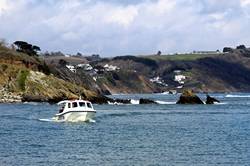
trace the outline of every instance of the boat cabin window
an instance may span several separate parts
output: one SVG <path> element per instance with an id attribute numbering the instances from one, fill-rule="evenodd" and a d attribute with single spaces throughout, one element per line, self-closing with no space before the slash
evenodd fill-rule
<path id="1" fill-rule="evenodd" d="M 68 103 L 68 108 L 71 108 L 71 103 Z"/>
<path id="2" fill-rule="evenodd" d="M 85 107 L 85 102 L 79 102 L 79 106 L 81 107 Z"/>
<path id="3" fill-rule="evenodd" d="M 87 107 L 89 108 L 93 108 L 92 107 L 91 103 L 87 103 Z"/>
<path id="4" fill-rule="evenodd" d="M 73 102 L 72 105 L 73 108 L 77 107 L 77 102 Z"/>

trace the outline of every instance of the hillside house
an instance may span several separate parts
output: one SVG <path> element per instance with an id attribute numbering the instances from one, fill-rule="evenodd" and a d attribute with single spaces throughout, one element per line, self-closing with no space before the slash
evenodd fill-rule
<path id="1" fill-rule="evenodd" d="M 89 71 L 93 70 L 93 67 L 89 64 L 78 64 L 77 67 L 80 68 L 84 69 L 85 71 Z"/>
<path id="2" fill-rule="evenodd" d="M 169 85 L 167 84 L 166 84 L 162 78 L 158 76 L 156 77 L 155 77 L 151 79 L 150 78 L 150 82 L 159 84 L 167 87 Z"/>
<path id="3" fill-rule="evenodd" d="M 185 82 L 184 81 L 186 80 L 186 76 L 179 74 L 180 75 L 175 75 L 175 76 L 174 80 L 180 84 L 184 84 Z"/>
<path id="4" fill-rule="evenodd" d="M 66 66 L 71 72 L 76 73 L 76 69 L 75 66 L 71 65 L 66 65 Z"/>
<path id="5" fill-rule="evenodd" d="M 115 71 L 121 69 L 119 67 L 107 64 L 104 66 L 104 67 L 106 71 Z"/>

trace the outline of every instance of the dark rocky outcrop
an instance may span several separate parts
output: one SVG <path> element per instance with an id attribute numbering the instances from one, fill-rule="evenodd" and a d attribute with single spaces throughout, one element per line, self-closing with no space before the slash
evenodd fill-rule
<path id="1" fill-rule="evenodd" d="M 204 104 L 202 100 L 196 95 L 194 94 L 192 90 L 185 90 L 180 97 L 180 98 L 177 102 L 177 104 Z"/>
<path id="2" fill-rule="evenodd" d="M 207 94 L 206 104 L 210 104 L 219 103 L 220 101 L 208 95 Z"/>
<path id="3" fill-rule="evenodd" d="M 35 95 L 37 96 L 29 95 L 23 95 L 22 98 L 22 102 L 48 102 L 49 99 L 43 96 L 41 96 Z"/>
<path id="4" fill-rule="evenodd" d="M 158 104 L 154 101 L 149 99 L 145 99 L 141 98 L 139 101 L 139 104 Z"/>
<path id="5" fill-rule="evenodd" d="M 111 103 L 116 104 L 131 104 L 131 100 L 129 99 L 110 99 L 110 97 L 108 101 Z"/>
<path id="6" fill-rule="evenodd" d="M 101 96 L 90 97 L 92 98 L 87 98 L 87 100 L 88 100 L 95 104 L 107 104 L 110 99 L 111 98 L 105 97 L 107 96 L 103 96 L 99 95 Z"/>

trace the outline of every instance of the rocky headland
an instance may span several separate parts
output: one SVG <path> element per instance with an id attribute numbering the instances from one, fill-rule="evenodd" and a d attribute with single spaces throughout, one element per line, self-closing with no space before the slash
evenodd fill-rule
<path id="1" fill-rule="evenodd" d="M 106 97 L 105 95 L 121 93 L 153 93 L 170 92 L 168 93 L 184 92 L 177 103 L 183 104 L 192 102 L 197 103 L 203 103 L 194 94 L 186 90 L 191 89 L 195 92 L 250 92 L 250 49 L 242 46 L 235 49 L 231 48 L 224 49 L 223 52 L 198 52 L 187 54 L 166 55 L 128 56 L 121 56 L 110 58 L 102 58 L 98 55 L 87 56 L 81 55 L 76 55 L 66 56 L 62 53 L 51 53 L 37 54 L 37 46 L 32 50 L 21 50 L 20 45 L 18 48 L 1 45 L 0 48 L 0 102 L 23 102 L 27 101 L 50 102 L 55 102 L 66 99 L 74 99 L 80 96 L 84 99 L 92 101 L 94 103 L 128 103 L 131 101 L 116 99 L 116 100 Z M 211 104 L 218 101 L 208 95 L 206 104 Z M 148 99 L 141 99 L 139 103 L 146 104 L 155 102 Z M 20 41 L 16 44 L 26 44 Z"/>

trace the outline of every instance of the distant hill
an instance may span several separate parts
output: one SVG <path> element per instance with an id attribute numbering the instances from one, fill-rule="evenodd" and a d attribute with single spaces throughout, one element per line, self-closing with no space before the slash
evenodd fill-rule
<path id="1" fill-rule="evenodd" d="M 83 84 L 88 84 L 89 88 L 95 90 L 102 94 L 129 93 L 147 93 L 162 92 L 171 90 L 175 90 L 180 92 L 186 89 L 192 89 L 198 92 L 250 92 L 250 49 L 242 46 L 235 49 L 229 48 L 225 49 L 226 51 L 222 53 L 216 52 L 217 53 L 206 52 L 187 54 L 165 55 L 133 56 L 120 56 L 112 58 L 103 58 L 96 61 L 91 61 L 85 62 L 93 67 L 93 70 L 89 71 L 80 68 L 77 69 L 78 81 Z M 57 72 L 56 76 L 63 78 L 70 78 L 69 73 L 65 75 L 66 72 L 61 73 Z M 59 69 L 56 71 L 64 71 Z"/>

